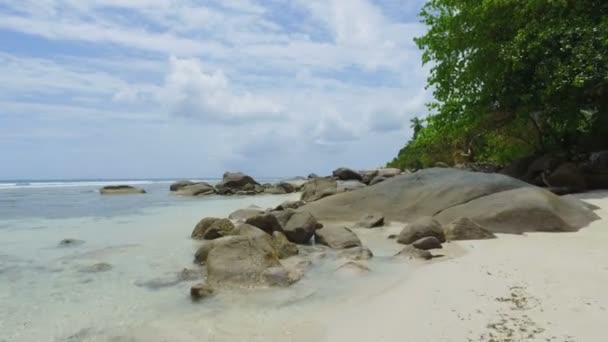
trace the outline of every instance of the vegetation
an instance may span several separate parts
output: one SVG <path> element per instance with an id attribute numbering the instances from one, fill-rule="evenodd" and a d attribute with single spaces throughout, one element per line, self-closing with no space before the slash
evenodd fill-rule
<path id="1" fill-rule="evenodd" d="M 429 0 L 421 12 L 422 21 L 428 26 L 428 33 L 414 40 L 423 51 L 423 63 L 432 66 L 427 86 L 434 91 L 434 102 L 428 105 L 429 110 L 426 119 L 412 121 L 415 134 L 389 165 L 404 168 L 426 167 L 441 161 L 450 164 L 474 161 L 503 163 L 520 156 L 544 152 L 557 151 L 572 154 L 608 147 L 608 32 L 608 0 Z"/>

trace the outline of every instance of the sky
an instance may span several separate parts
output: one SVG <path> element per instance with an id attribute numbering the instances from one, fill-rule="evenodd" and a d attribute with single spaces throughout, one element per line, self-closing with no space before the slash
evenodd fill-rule
<path id="1" fill-rule="evenodd" d="M 426 32 L 417 15 L 425 1 L 421 0 L 0 0 L 0 179 L 54 179 L 218 177 L 225 171 L 242 171 L 255 176 L 295 176 L 315 172 L 323 175 L 342 165 L 360 169 L 380 167 L 393 158 L 411 135 L 408 119 L 425 114 L 431 95 L 424 85 L 429 70 L 421 65 L 421 54 L 412 39 Z"/>

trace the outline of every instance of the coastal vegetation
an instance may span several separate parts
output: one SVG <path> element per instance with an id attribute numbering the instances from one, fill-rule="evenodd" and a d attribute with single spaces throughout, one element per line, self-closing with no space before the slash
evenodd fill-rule
<path id="1" fill-rule="evenodd" d="M 428 104 L 428 113 L 412 119 L 413 136 L 388 165 L 404 169 L 428 167 L 440 162 L 451 165 L 478 162 L 505 164 L 519 157 L 549 153 L 558 153 L 571 160 L 582 154 L 608 148 L 608 61 L 608 2 L 601 0 L 574 1 L 570 0 L 533 0 L 529 1 L 509 0 L 429 0 L 419 14 L 429 31 L 414 40 L 423 52 L 422 63 L 431 66 L 427 87 L 433 91 L 434 101 Z"/>

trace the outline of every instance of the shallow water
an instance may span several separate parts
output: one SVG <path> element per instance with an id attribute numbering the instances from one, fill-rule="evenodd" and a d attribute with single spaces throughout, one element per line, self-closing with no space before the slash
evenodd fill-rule
<path id="1" fill-rule="evenodd" d="M 322 338 L 324 329 L 332 315 L 339 314 L 340 304 L 362 301 L 404 280 L 407 276 L 406 265 L 388 258 L 398 248 L 385 239 L 391 228 L 358 232 L 364 243 L 374 250 L 376 257 L 366 263 L 371 269 L 368 275 L 353 271 L 335 271 L 345 261 L 336 257 L 334 252 L 319 248 L 312 252 L 314 263 L 301 281 L 289 288 L 228 291 L 221 291 L 213 298 L 195 303 L 189 299 L 189 286 L 201 280 L 177 281 L 177 275 L 184 268 L 196 269 L 191 260 L 199 244 L 189 238 L 192 228 L 204 216 L 222 217 L 237 209 L 254 204 L 264 208 L 274 206 L 285 200 L 297 198 L 296 194 L 276 196 L 237 197 L 213 197 L 174 201 L 168 206 L 139 206 L 135 212 L 114 211 L 109 215 L 51 218 L 40 217 L 0 219 L 0 341 L 231 341 L 308 341 Z M 145 196 L 105 196 L 90 192 L 91 201 L 114 201 L 121 197 L 128 197 L 127 201 L 134 201 Z M 83 240 L 83 244 L 61 247 L 57 244 L 64 238 Z"/>

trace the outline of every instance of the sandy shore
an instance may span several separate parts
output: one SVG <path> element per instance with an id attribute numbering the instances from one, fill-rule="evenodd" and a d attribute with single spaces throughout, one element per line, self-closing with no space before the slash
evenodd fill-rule
<path id="1" fill-rule="evenodd" d="M 515 341 L 598 342 L 607 341 L 604 330 L 608 316 L 608 192 L 580 195 L 589 202 L 602 208 L 596 212 L 603 218 L 577 233 L 531 233 L 520 236 L 502 235 L 494 240 L 462 242 L 456 243 L 468 251 L 465 255 L 434 264 L 417 267 L 405 281 L 363 301 L 344 305 L 325 328 L 324 341 L 443 341 L 494 341 L 498 342 Z"/>

